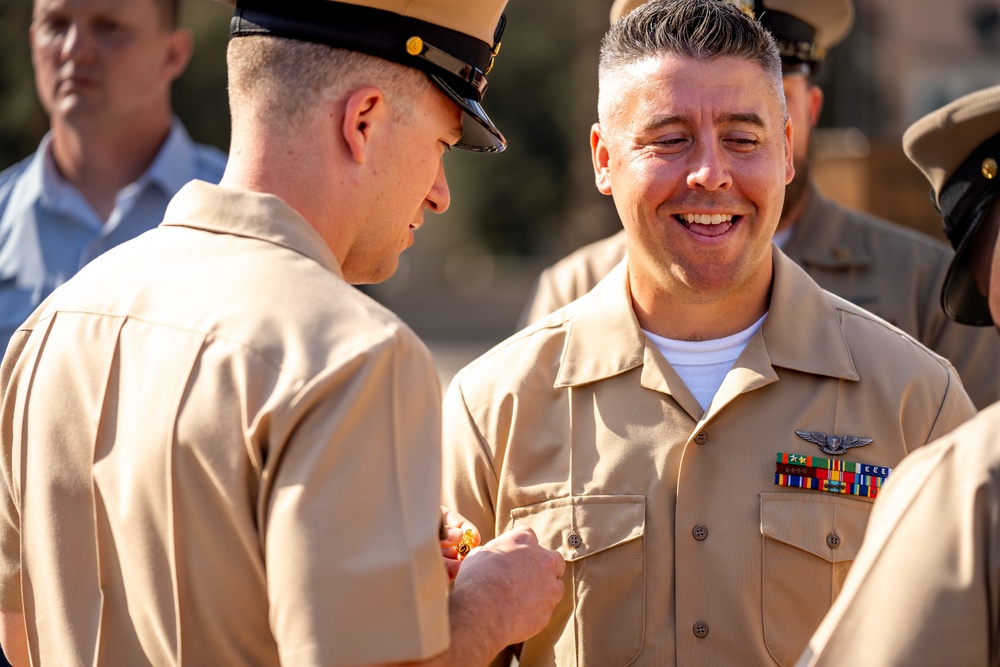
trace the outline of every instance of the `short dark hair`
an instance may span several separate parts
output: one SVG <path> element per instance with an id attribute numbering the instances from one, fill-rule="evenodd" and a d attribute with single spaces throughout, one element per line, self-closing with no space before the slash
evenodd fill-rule
<path id="1" fill-rule="evenodd" d="M 781 61 L 773 36 L 755 20 L 724 0 L 653 0 L 640 6 L 613 24 L 602 41 L 599 70 L 601 78 L 610 71 L 647 57 L 670 53 L 701 60 L 709 60 L 729 56 L 755 62 L 772 77 L 778 91 L 781 91 Z"/>

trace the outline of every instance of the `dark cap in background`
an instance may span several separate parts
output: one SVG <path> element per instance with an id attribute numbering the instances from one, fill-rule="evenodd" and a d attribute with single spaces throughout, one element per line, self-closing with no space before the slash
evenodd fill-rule
<path id="1" fill-rule="evenodd" d="M 499 152 L 507 144 L 481 105 L 487 85 L 486 77 L 499 50 L 504 24 L 503 10 L 508 0 L 245 0 L 221 0 L 235 8 L 230 30 L 231 38 L 256 35 L 267 35 L 307 41 L 360 52 L 421 70 L 463 110 L 463 135 L 456 147 L 483 152 Z"/>
<path id="2" fill-rule="evenodd" d="M 852 0 L 725 0 L 757 19 L 775 37 L 786 73 L 797 71 L 808 72 L 825 58 L 827 50 L 843 40 L 853 26 L 854 12 Z M 610 13 L 612 23 L 648 0 L 615 0 Z"/>
<path id="3" fill-rule="evenodd" d="M 944 233 L 956 251 L 946 276 L 942 291 L 942 306 L 949 317 L 959 323 L 977 326 L 993 325 L 987 297 L 978 291 L 970 266 L 971 251 L 975 244 L 975 236 L 992 203 L 1000 192 L 1000 86 L 994 86 L 964 96 L 921 118 L 908 128 L 903 136 L 903 150 L 931 183 L 931 200 L 942 215 Z"/>

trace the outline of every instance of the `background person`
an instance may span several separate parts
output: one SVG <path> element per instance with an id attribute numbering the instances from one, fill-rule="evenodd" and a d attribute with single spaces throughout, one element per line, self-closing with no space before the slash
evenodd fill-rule
<path id="1" fill-rule="evenodd" d="M 1000 665 L 1000 420 L 1000 406 L 993 406 L 947 436 L 907 458 L 899 467 L 875 507 L 862 549 L 841 593 L 800 660 L 799 666 L 863 664 L 873 666 Z M 1000 85 L 966 95 L 916 121 L 903 136 L 905 152 L 931 182 L 933 199 L 944 220 L 944 228 L 956 251 L 943 292 L 944 311 L 956 321 L 985 326 L 1000 324 L 1000 252 L 997 245 L 1000 222 Z"/>
<path id="2" fill-rule="evenodd" d="M 389 278 L 428 210 L 441 213 L 451 203 L 442 158 L 451 146 L 498 152 L 505 142 L 480 106 L 505 1 L 415 0 L 357 2 L 247 0 L 236 7 L 228 56 L 232 122 L 231 157 L 221 186 L 192 181 L 173 198 L 159 227 L 103 255 L 54 292 L 13 336 L 0 375 L 0 637 L 5 646 L 24 632 L 31 664 L 279 665 L 485 664 L 490 655 L 543 627 L 562 592 L 563 559 L 543 548 L 527 528 L 495 540 L 463 561 L 449 597 L 440 541 L 440 389 L 428 350 L 398 318 L 350 285 Z"/>
<path id="3" fill-rule="evenodd" d="M 445 396 L 445 502 L 478 526 L 485 539 L 527 526 L 567 560 L 566 593 L 543 632 L 501 655 L 501 663 L 517 652 L 521 666 L 793 665 L 836 595 L 856 553 L 880 482 L 906 454 L 958 426 L 976 412 L 949 363 L 869 312 L 823 290 L 771 243 L 792 169 L 794 129 L 785 112 L 779 56 L 771 35 L 759 24 L 722 0 L 675 0 L 646 3 L 612 26 L 601 45 L 599 119 L 590 136 L 598 190 L 613 197 L 627 235 L 628 257 L 588 294 L 500 344 L 459 372 Z"/>
<path id="4" fill-rule="evenodd" d="M 179 0 L 35 0 L 29 37 L 38 95 L 52 125 L 35 153 L 0 174 L 0 349 L 5 349 L 10 336 L 52 290 L 101 253 L 160 224 L 168 201 L 186 182 L 196 179 L 217 183 L 225 166 L 225 155 L 216 148 L 194 143 L 171 111 L 171 86 L 188 65 L 193 46 L 190 32 L 178 27 Z"/>
<path id="5" fill-rule="evenodd" d="M 786 189 L 783 209 L 774 240 L 787 256 L 801 266 L 820 286 L 872 312 L 899 327 L 953 363 L 974 403 L 981 408 L 1000 399 L 1000 340 L 989 333 L 948 320 L 938 306 L 938 296 L 953 252 L 946 245 L 911 229 L 842 206 L 821 195 L 811 179 L 812 131 L 819 119 L 824 96 L 814 77 L 828 50 L 844 39 L 854 20 L 851 0 L 816 2 L 809 0 L 760 0 L 748 2 L 732 2 L 747 9 L 775 37 L 782 57 L 783 85 L 788 111 L 793 123 L 793 152 L 796 175 Z M 584 247 L 541 273 L 520 324 L 532 323 L 590 290 L 625 255 L 625 230 Z M 611 10 L 612 22 L 641 5 L 645 0 L 617 0 Z"/>

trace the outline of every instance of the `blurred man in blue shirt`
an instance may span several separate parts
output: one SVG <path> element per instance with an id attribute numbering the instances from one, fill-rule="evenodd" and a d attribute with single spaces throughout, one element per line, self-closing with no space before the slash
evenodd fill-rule
<path id="1" fill-rule="evenodd" d="M 171 111 L 170 86 L 188 64 L 193 47 L 190 33 L 178 27 L 179 0 L 35 0 L 30 37 L 37 92 L 52 126 L 35 153 L 0 174 L 0 353 L 16 328 L 50 292 L 103 252 L 158 225 L 169 199 L 192 178 L 218 183 L 224 169 L 226 156 L 216 148 L 195 144 Z"/>

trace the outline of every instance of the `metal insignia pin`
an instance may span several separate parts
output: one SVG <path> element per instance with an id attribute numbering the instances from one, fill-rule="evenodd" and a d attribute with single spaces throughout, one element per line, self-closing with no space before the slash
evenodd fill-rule
<path id="1" fill-rule="evenodd" d="M 992 158 L 986 158 L 983 162 L 981 168 L 983 176 L 988 180 L 992 180 L 998 174 L 998 163 Z"/>
<path id="2" fill-rule="evenodd" d="M 847 452 L 848 449 L 852 448 L 865 446 L 873 442 L 874 438 L 864 438 L 853 436 L 849 436 L 829 435 L 825 433 L 816 431 L 804 431 L 796 430 L 795 433 L 801 438 L 810 442 L 817 444 L 823 453 L 831 455 L 841 455 Z"/>

